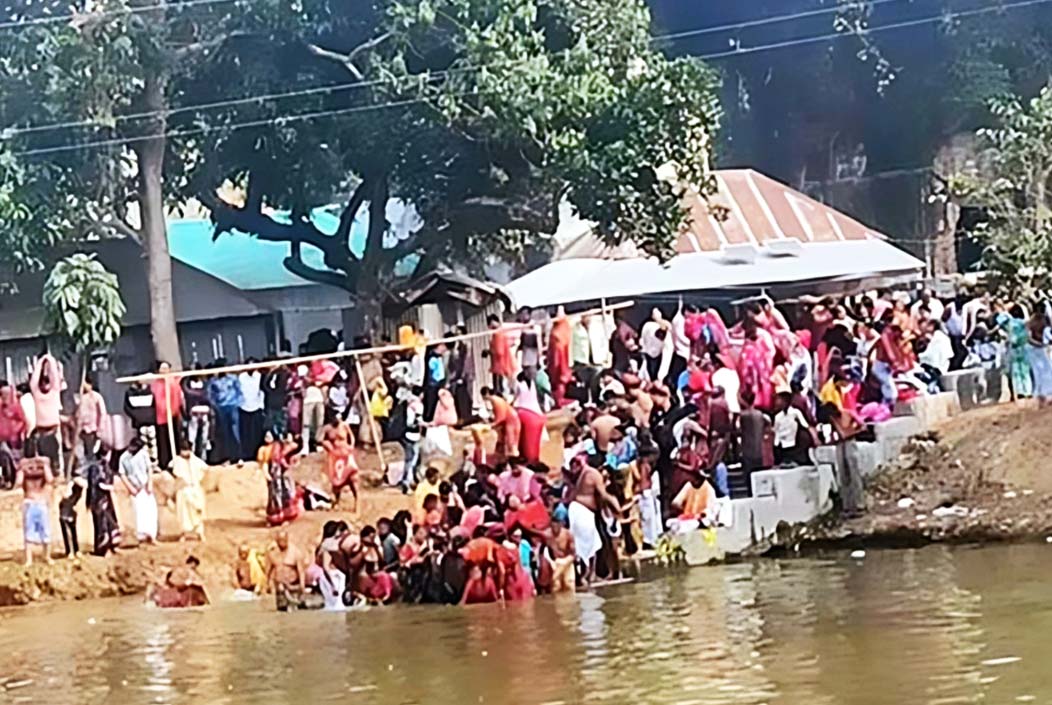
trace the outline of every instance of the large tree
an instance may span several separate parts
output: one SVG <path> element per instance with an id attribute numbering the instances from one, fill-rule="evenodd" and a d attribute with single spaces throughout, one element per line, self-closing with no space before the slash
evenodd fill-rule
<path id="1" fill-rule="evenodd" d="M 378 0 L 352 10 L 330 0 L 135 4 L 104 0 L 83 20 L 20 27 L 17 46 L 0 72 L 4 125 L 20 126 L 78 119 L 82 124 L 61 130 L 15 131 L 9 145 L 21 172 L 44 184 L 43 195 L 73 193 L 78 204 L 91 204 L 91 225 L 127 231 L 129 202 L 141 212 L 139 232 L 150 256 L 157 352 L 171 359 L 170 290 L 163 207 L 198 199 L 212 211 L 217 237 L 242 234 L 290 244 L 286 267 L 303 278 L 343 288 L 367 311 L 396 286 L 394 265 L 412 254 L 418 273 L 441 263 L 478 265 L 490 254 L 515 257 L 543 245 L 543 234 L 553 232 L 559 201 L 568 199 L 612 243 L 630 237 L 655 254 L 668 255 L 685 214 L 679 197 L 683 183 L 706 191 L 710 140 L 718 118 L 714 75 L 695 59 L 667 59 L 651 45 L 648 12 L 642 0 L 611 4 L 595 0 Z M 388 226 L 384 211 L 393 197 L 413 206 L 423 226 L 399 240 Z M 341 202 L 340 228 L 330 236 L 309 218 L 314 207 Z M 352 224 L 362 210 L 370 216 L 364 247 L 351 247 Z M 678 180 L 657 178 L 656 168 L 672 164 Z M 304 249 L 319 249 L 324 267 L 310 265 Z M 82 149 L 42 152 L 80 141 L 97 143 Z M 11 87 L 30 99 L 13 111 Z M 271 209 L 290 212 L 284 223 L 269 216 Z M 223 201 L 216 193 L 241 195 Z"/>
<path id="2" fill-rule="evenodd" d="M 5 223 L 0 242 L 5 258 L 25 267 L 41 266 L 52 245 L 59 240 L 120 235 L 141 240 L 147 257 L 152 336 L 157 357 L 179 364 L 180 352 L 176 331 L 166 227 L 166 209 L 185 203 L 186 167 L 197 158 L 196 147 L 187 136 L 173 135 L 169 116 L 198 101 L 188 87 L 222 55 L 243 50 L 239 41 L 266 42 L 270 34 L 306 21 L 296 3 L 223 0 L 97 0 L 93 2 L 14 0 L 3 7 L 0 38 L 0 209 L 14 209 L 17 217 Z M 252 89 L 234 72 L 224 82 L 235 95 Z"/>
<path id="3" fill-rule="evenodd" d="M 344 114 L 216 136 L 202 151 L 212 154 L 194 170 L 195 192 L 206 195 L 224 180 L 240 183 L 247 195 L 243 205 L 209 200 L 218 233 L 238 232 L 291 244 L 287 267 L 305 278 L 340 286 L 368 310 L 392 287 L 395 264 L 409 255 L 417 256 L 417 273 L 443 262 L 480 265 L 490 254 L 512 259 L 541 244 L 543 234 L 554 231 L 560 199 L 568 199 L 583 217 L 598 222 L 601 235 L 611 243 L 630 238 L 657 255 L 668 255 L 685 217 L 679 186 L 657 178 L 656 168 L 672 163 L 680 180 L 705 190 L 710 143 L 718 112 L 713 74 L 695 59 L 668 60 L 651 45 L 649 14 L 642 0 L 612 4 L 598 0 L 381 0 L 370 17 L 346 34 L 301 38 L 313 61 L 298 63 L 301 83 L 331 82 L 334 69 L 349 88 L 301 100 L 296 112 L 348 110 Z M 423 226 L 400 242 L 389 234 L 384 208 L 392 196 L 413 205 Z M 334 235 L 323 234 L 307 216 L 312 207 L 329 203 L 338 192 L 344 191 L 340 230 Z M 363 250 L 355 252 L 348 238 L 355 214 L 368 207 L 369 227 Z M 325 255 L 323 271 L 304 264 L 301 248 L 315 247 Z M 264 215 L 264 205 L 292 211 L 292 221 L 283 225 Z M 274 66 L 264 63 L 255 70 L 270 73 Z M 274 108 L 263 108 L 258 118 L 270 117 Z"/>

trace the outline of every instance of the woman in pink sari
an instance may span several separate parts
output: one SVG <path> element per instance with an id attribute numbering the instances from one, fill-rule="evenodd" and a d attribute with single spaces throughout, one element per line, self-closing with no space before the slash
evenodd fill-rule
<path id="1" fill-rule="evenodd" d="M 754 321 L 748 318 L 744 322 L 745 337 L 738 363 L 738 371 L 741 382 L 741 391 L 750 390 L 754 393 L 756 407 L 762 409 L 770 409 L 773 401 L 772 363 L 773 351 L 767 349 L 758 335 L 758 331 Z"/>

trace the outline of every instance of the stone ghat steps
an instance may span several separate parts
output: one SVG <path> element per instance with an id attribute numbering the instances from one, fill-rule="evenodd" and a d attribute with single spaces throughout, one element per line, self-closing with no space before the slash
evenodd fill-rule
<path id="1" fill-rule="evenodd" d="M 956 391 L 949 391 L 897 404 L 894 417 L 874 425 L 873 441 L 848 441 L 835 446 L 818 447 L 812 454 L 813 465 L 757 471 L 751 477 L 751 497 L 740 497 L 746 487 L 738 487 L 746 479 L 739 473 L 731 473 L 732 493 L 740 498 L 730 500 L 732 520 L 730 525 L 717 528 L 715 545 L 711 544 L 700 531 L 680 537 L 688 565 L 702 565 L 723 560 L 728 557 L 762 553 L 773 545 L 781 528 L 800 527 L 815 521 L 834 509 L 834 495 L 839 494 L 846 507 L 861 500 L 862 484 L 887 463 L 895 459 L 912 437 L 925 432 L 940 422 L 961 412 L 962 408 Z M 977 371 L 957 375 L 973 385 Z"/>

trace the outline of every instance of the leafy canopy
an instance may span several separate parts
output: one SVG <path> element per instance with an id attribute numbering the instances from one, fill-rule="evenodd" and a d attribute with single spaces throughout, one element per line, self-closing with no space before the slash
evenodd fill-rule
<path id="1" fill-rule="evenodd" d="M 43 292 L 43 302 L 46 314 L 45 327 L 49 332 L 60 334 L 77 353 L 86 353 L 112 345 L 120 336 L 122 319 L 126 309 L 119 292 L 119 283 L 117 277 L 96 260 L 94 255 L 74 254 L 57 262 L 46 280 Z"/>
<path id="2" fill-rule="evenodd" d="M 1026 102 L 1014 96 L 991 101 L 990 109 L 999 124 L 977 131 L 983 147 L 978 162 L 970 172 L 956 177 L 953 183 L 957 197 L 983 208 L 986 217 L 970 233 L 984 244 L 982 265 L 989 273 L 995 284 L 1011 295 L 1033 300 L 1052 288 L 1052 86 L 1047 86 L 1034 98 Z"/>
<path id="3" fill-rule="evenodd" d="M 10 131 L 4 143 L 33 188 L 21 187 L 25 233 L 124 232 L 137 191 L 135 150 L 142 135 L 166 134 L 165 197 L 171 208 L 196 198 L 210 208 L 220 234 L 238 232 L 290 244 L 286 267 L 303 276 L 370 296 L 390 288 L 396 261 L 416 254 L 419 271 L 445 264 L 480 264 L 487 255 L 518 258 L 545 245 L 542 234 L 554 231 L 559 201 L 567 198 L 610 244 L 631 238 L 654 254 L 668 256 L 685 217 L 679 183 L 708 188 L 708 162 L 719 113 L 716 76 L 696 59 L 665 57 L 650 41 L 650 16 L 642 0 L 379 0 L 353 8 L 333 0 L 234 0 L 228 3 L 170 5 L 150 13 L 128 0 L 99 0 L 96 11 L 73 23 L 46 24 L 21 30 L 0 66 L 0 125 L 23 126 L 72 120 L 77 126 L 60 130 Z M 388 232 L 384 211 L 391 197 L 412 205 L 424 224 L 407 238 Z M 306 214 L 338 200 L 342 207 L 342 226 L 334 236 L 318 231 Z M 349 247 L 352 221 L 367 208 L 371 223 L 364 250 Z M 144 85 L 163 80 L 165 116 L 143 101 Z M 301 255 L 306 246 L 323 252 L 325 269 L 311 268 Z M 32 152 L 86 141 L 111 143 L 73 151 Z M 290 223 L 278 223 L 265 215 L 270 208 L 291 211 Z M 233 186 L 239 197 L 220 200 L 216 190 Z M 658 179 L 659 167 L 673 168 L 677 179 Z M 26 14 L 40 13 L 39 5 L 25 1 Z M 28 235 L 4 247 L 31 242 Z"/>

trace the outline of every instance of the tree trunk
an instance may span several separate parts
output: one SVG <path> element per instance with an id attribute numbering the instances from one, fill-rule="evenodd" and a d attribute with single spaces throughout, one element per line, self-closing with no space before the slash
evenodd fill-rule
<path id="1" fill-rule="evenodd" d="M 941 212 L 938 219 L 938 227 L 934 239 L 934 251 L 932 257 L 932 273 L 936 276 L 944 276 L 957 274 L 959 270 L 957 255 L 956 233 L 960 215 L 960 206 L 951 199 L 939 204 Z"/>
<path id="2" fill-rule="evenodd" d="M 175 317 L 172 282 L 172 267 L 168 246 L 162 182 L 166 142 L 163 136 L 167 122 L 162 117 L 157 117 L 147 129 L 147 135 L 163 135 L 146 138 L 136 143 L 140 184 L 139 204 L 142 222 L 141 233 L 147 257 L 147 274 L 150 309 L 150 328 L 156 359 L 169 362 L 175 369 L 181 369 L 181 355 Z M 161 113 L 165 108 L 164 81 L 162 77 L 146 76 L 143 92 L 143 101 L 146 111 Z"/>

